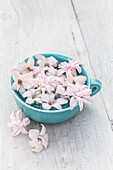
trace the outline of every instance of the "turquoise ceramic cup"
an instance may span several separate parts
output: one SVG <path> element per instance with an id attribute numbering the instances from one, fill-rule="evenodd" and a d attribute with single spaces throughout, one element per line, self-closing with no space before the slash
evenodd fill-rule
<path id="1" fill-rule="evenodd" d="M 21 108 L 26 115 L 27 116 L 32 119 L 39 122 L 48 123 L 58 123 L 69 119 L 73 117 L 80 109 L 78 104 L 75 106 L 73 110 L 70 110 L 70 107 L 65 108 L 60 110 L 45 110 L 39 109 L 29 105 L 23 101 L 19 94 L 11 88 L 13 94 L 18 108 Z M 81 76 L 82 75 L 83 75 L 87 77 L 86 85 L 93 90 L 91 95 L 92 96 L 98 93 L 101 89 L 101 84 L 99 80 L 97 79 L 90 79 L 88 74 L 84 68 L 85 67 L 81 66 L 82 70 Z M 59 62 L 64 61 L 68 61 L 68 58 L 73 59 L 71 58 L 60 54 L 50 53 L 45 53 L 41 55 L 45 55 L 43 56 L 48 57 L 52 56 L 58 60 Z M 11 74 L 10 84 L 11 82 L 11 86 L 12 88 L 13 79 Z M 35 56 L 32 57 L 35 59 L 36 62 Z M 25 61 L 26 61 L 29 59 L 27 58 Z"/>

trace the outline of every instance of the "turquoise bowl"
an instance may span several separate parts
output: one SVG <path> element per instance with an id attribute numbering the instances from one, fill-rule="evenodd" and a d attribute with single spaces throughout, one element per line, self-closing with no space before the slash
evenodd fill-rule
<path id="1" fill-rule="evenodd" d="M 70 110 L 70 107 L 65 108 L 60 110 L 45 110 L 39 109 L 29 105 L 23 101 L 18 92 L 15 91 L 11 88 L 13 94 L 17 105 L 20 109 L 21 108 L 26 115 L 27 116 L 32 119 L 39 122 L 48 123 L 58 123 L 69 119 L 73 117 L 80 109 L 78 104 L 75 106 L 73 110 Z M 81 66 L 82 70 L 81 75 L 83 75 L 87 77 L 86 85 L 93 90 L 91 96 L 95 95 L 97 93 L 101 90 L 101 84 L 99 80 L 97 79 L 90 79 L 88 74 L 84 68 L 85 67 Z M 58 60 L 59 62 L 64 61 L 68 62 L 68 58 L 72 59 L 72 58 L 60 54 L 50 53 L 45 53 L 41 55 L 45 55 L 43 56 L 48 57 L 52 56 Z M 12 88 L 13 79 L 11 74 L 10 84 Z M 35 56 L 32 57 L 35 59 L 36 62 Z M 24 60 L 27 61 L 28 59 L 28 58 Z"/>

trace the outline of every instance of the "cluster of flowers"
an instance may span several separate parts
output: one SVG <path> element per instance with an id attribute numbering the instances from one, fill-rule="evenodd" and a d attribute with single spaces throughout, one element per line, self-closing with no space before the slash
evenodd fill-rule
<path id="1" fill-rule="evenodd" d="M 28 117 L 24 118 L 22 116 L 22 109 L 17 109 L 19 110 L 14 111 L 10 116 L 11 123 L 8 124 L 8 126 L 12 128 L 12 136 L 16 136 L 20 134 L 20 133 L 25 135 L 29 135 L 29 139 L 30 137 L 31 141 L 29 141 L 29 144 L 32 149 L 32 152 L 41 152 L 42 150 L 47 148 L 48 146 L 48 134 L 46 133 L 46 129 L 44 125 L 42 124 L 41 123 L 42 128 L 41 131 L 40 131 L 36 129 L 32 129 L 28 132 L 25 128 L 26 126 L 30 124 L 30 119 Z"/>
<path id="2" fill-rule="evenodd" d="M 23 59 L 21 62 L 18 66 L 14 67 L 13 71 L 12 72 L 12 76 L 14 81 L 12 86 L 12 90 L 13 89 L 19 92 L 25 100 L 25 102 L 31 105 L 35 104 L 36 106 L 40 105 L 42 109 L 50 110 L 51 109 L 62 109 L 65 104 L 68 106 L 70 105 L 70 109 L 72 110 L 78 102 L 80 108 L 80 112 L 83 108 L 83 102 L 92 102 L 90 98 L 91 90 L 85 85 L 84 85 L 86 81 L 86 77 L 82 75 L 77 75 L 77 72 L 81 74 L 82 70 L 79 62 L 72 60 L 69 59 L 68 62 L 61 62 L 59 63 L 53 56 L 46 58 L 42 55 L 37 55 L 36 57 L 35 55 L 36 63 L 33 57 L 30 57 L 26 63 Z"/>

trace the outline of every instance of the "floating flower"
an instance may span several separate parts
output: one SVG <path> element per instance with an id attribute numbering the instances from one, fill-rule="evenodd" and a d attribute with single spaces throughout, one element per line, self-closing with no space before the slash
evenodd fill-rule
<path id="1" fill-rule="evenodd" d="M 65 89 L 62 85 L 58 85 L 56 89 L 56 94 L 64 95 L 65 93 Z"/>
<path id="2" fill-rule="evenodd" d="M 20 134 L 20 133 L 24 134 L 28 134 L 28 133 L 25 128 L 26 126 L 30 124 L 30 119 L 27 117 L 23 119 L 22 116 L 22 109 L 19 109 L 13 112 L 12 113 L 10 116 L 11 123 L 8 124 L 8 126 L 12 128 L 13 132 L 12 131 L 12 136 L 16 136 Z"/>
<path id="3" fill-rule="evenodd" d="M 47 69 L 53 66 L 56 67 L 57 66 L 57 62 L 58 62 L 55 58 L 51 56 L 51 57 L 46 58 L 42 55 L 38 55 L 34 57 L 38 59 L 37 64 L 39 64 L 40 67 L 45 68 L 47 68 L 44 70 L 49 70 Z"/>
<path id="4" fill-rule="evenodd" d="M 76 70 L 76 68 L 78 72 L 81 73 L 82 69 L 81 71 L 80 63 L 74 60 L 69 60 L 69 63 L 65 62 L 61 62 L 59 65 L 59 69 L 60 68 L 57 72 L 58 77 L 59 76 L 66 72 L 66 75 L 70 70 L 72 74 L 74 76 L 76 76 L 77 75 Z"/>
<path id="5" fill-rule="evenodd" d="M 34 75 L 40 72 L 40 68 L 35 66 L 34 65 L 34 61 L 33 57 L 30 57 L 26 63 L 23 59 L 21 62 L 18 66 L 14 67 L 14 69 L 18 71 L 22 74 L 27 74 L 25 73 L 33 72 Z"/>
<path id="6" fill-rule="evenodd" d="M 76 85 L 71 84 L 68 86 L 65 94 L 71 96 L 72 96 L 70 100 L 70 109 L 72 110 L 75 106 L 77 103 L 78 103 L 80 107 L 80 112 L 83 108 L 83 102 L 88 103 L 92 103 L 90 95 L 92 92 L 92 90 L 87 88 L 87 86 L 85 85 L 81 85 L 78 83 L 74 84 Z"/>
<path id="7" fill-rule="evenodd" d="M 34 148 L 32 150 L 32 152 L 37 152 L 37 153 L 42 151 L 42 150 L 47 148 L 48 146 L 48 134 L 46 133 L 46 129 L 44 125 L 42 124 L 41 123 L 42 128 L 40 133 L 39 130 L 33 129 L 29 131 L 29 137 L 31 140 L 29 143 L 30 147 Z"/>
<path id="8" fill-rule="evenodd" d="M 40 92 L 44 93 L 43 94 L 47 91 L 49 93 L 50 93 L 55 90 L 55 88 L 57 84 L 56 80 L 55 82 L 55 77 L 53 76 L 48 76 L 43 72 L 45 71 L 41 71 L 40 75 L 39 73 L 36 79 L 35 80 L 35 86 L 37 87 L 37 91 Z"/>
<path id="9" fill-rule="evenodd" d="M 86 77 L 82 75 L 77 76 L 73 76 L 71 72 L 70 70 L 67 74 L 67 81 L 68 79 L 67 85 L 69 82 L 73 84 L 79 83 L 83 85 L 83 83 L 84 85 L 86 81 Z"/>
<path id="10" fill-rule="evenodd" d="M 28 90 L 21 95 L 25 98 L 26 96 L 27 98 L 25 102 L 29 104 L 33 104 L 34 102 L 38 103 L 42 103 L 42 101 L 40 97 L 39 96 L 38 98 L 39 94 L 36 89 L 32 89 Z"/>
<path id="11" fill-rule="evenodd" d="M 42 104 L 42 108 L 46 110 L 49 110 L 53 107 L 57 109 L 62 109 L 62 106 L 61 105 L 69 103 L 68 102 L 68 100 L 64 98 L 59 98 L 55 100 L 55 96 L 53 92 L 52 94 L 48 94 L 42 95 L 42 101 L 44 101 Z"/>
<path id="12" fill-rule="evenodd" d="M 15 90 L 19 91 L 20 92 L 24 92 L 26 88 L 27 89 L 30 89 L 33 85 L 33 79 L 31 78 L 31 74 L 28 74 L 22 75 L 18 72 L 14 70 L 12 71 L 12 75 L 14 82 L 12 86 L 12 89 Z"/>

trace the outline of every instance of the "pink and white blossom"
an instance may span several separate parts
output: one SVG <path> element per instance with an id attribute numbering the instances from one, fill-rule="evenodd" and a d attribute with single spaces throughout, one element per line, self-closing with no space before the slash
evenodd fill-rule
<path id="1" fill-rule="evenodd" d="M 22 75 L 18 72 L 15 70 L 12 71 L 12 76 L 14 81 L 12 87 L 13 90 L 16 90 L 20 92 L 24 92 L 26 88 L 27 89 L 30 89 L 33 85 L 33 79 L 31 78 L 31 74 L 26 74 Z"/>
<path id="2" fill-rule="evenodd" d="M 53 93 L 49 94 L 46 94 L 41 96 L 42 98 L 43 103 L 42 104 L 42 108 L 46 110 L 49 110 L 53 107 L 57 109 L 62 109 L 62 106 L 61 105 L 69 103 L 68 102 L 68 100 L 64 98 L 61 98 L 55 99 L 55 94 Z"/>
<path id="3" fill-rule="evenodd" d="M 66 73 L 67 74 L 70 70 L 73 76 L 75 76 L 77 75 L 76 69 L 80 74 L 82 71 L 80 65 L 80 63 L 74 60 L 69 60 L 68 64 L 67 62 L 62 62 L 59 64 L 59 68 L 61 68 L 57 71 L 57 75 L 59 76 L 63 74 L 64 73 Z"/>
<path id="4" fill-rule="evenodd" d="M 57 62 L 58 62 L 53 56 L 46 58 L 44 58 L 46 57 L 42 55 L 38 55 L 34 57 L 38 59 L 37 64 L 39 64 L 40 67 L 45 68 L 45 70 L 49 70 L 47 69 L 50 68 L 52 66 L 56 67 L 57 66 Z"/>
<path id="5" fill-rule="evenodd" d="M 79 83 L 83 85 L 83 83 L 84 85 L 86 81 L 86 77 L 82 75 L 74 76 L 72 74 L 70 70 L 67 74 L 67 78 L 68 82 L 69 84 L 69 82 L 73 84 Z"/>
<path id="6" fill-rule="evenodd" d="M 28 90 L 21 95 L 25 98 L 26 96 L 27 98 L 25 102 L 29 104 L 33 104 L 34 102 L 38 103 L 42 103 L 42 101 L 40 97 L 39 98 L 39 94 L 36 89 L 32 89 Z"/>
<path id="7" fill-rule="evenodd" d="M 36 152 L 37 153 L 42 151 L 42 150 L 47 148 L 48 147 L 48 143 L 49 139 L 48 138 L 48 134 L 46 133 L 46 129 L 44 125 L 42 124 L 40 125 L 42 126 L 41 133 L 39 130 L 35 129 L 31 129 L 29 132 L 29 137 L 31 140 L 29 143 L 29 144 L 32 149 L 33 147 L 32 152 Z"/>
<path id="8" fill-rule="evenodd" d="M 70 100 L 70 109 L 72 110 L 76 105 L 78 103 L 80 108 L 80 112 L 83 108 L 83 102 L 88 103 L 92 103 L 92 101 L 90 95 L 92 92 L 93 91 L 86 86 L 87 85 L 82 85 L 78 83 L 74 84 L 76 85 L 71 84 L 68 86 L 65 94 L 71 96 L 72 96 Z"/>
<path id="9" fill-rule="evenodd" d="M 41 71 L 39 67 L 34 66 L 34 58 L 32 57 L 30 57 L 26 63 L 23 59 L 18 66 L 17 66 L 13 68 L 22 74 L 25 74 L 31 72 L 33 72 L 34 75 L 40 72 Z"/>
<path id="10" fill-rule="evenodd" d="M 58 85 L 56 89 L 56 94 L 64 95 L 65 93 L 65 89 L 62 85 Z"/>
<path id="11" fill-rule="evenodd" d="M 40 75 L 39 73 L 36 79 L 35 80 L 35 86 L 37 87 L 37 91 L 40 92 L 45 93 L 47 91 L 49 93 L 50 93 L 55 90 L 55 88 L 57 84 L 56 80 L 55 82 L 55 77 L 53 76 L 48 76 L 43 72 L 45 71 L 41 71 Z"/>
<path id="12" fill-rule="evenodd" d="M 8 124 L 8 126 L 12 128 L 12 136 L 16 136 L 20 134 L 20 133 L 24 134 L 28 134 L 28 133 L 25 128 L 26 126 L 30 124 L 30 119 L 27 117 L 23 119 L 22 116 L 22 109 L 19 109 L 13 112 L 12 113 L 10 116 L 11 123 Z"/>

